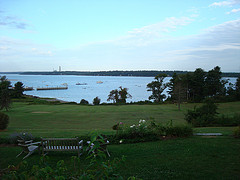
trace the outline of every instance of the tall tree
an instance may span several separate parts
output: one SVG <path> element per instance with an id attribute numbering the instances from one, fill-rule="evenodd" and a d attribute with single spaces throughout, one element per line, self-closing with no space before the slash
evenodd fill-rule
<path id="1" fill-rule="evenodd" d="M 183 101 L 187 101 L 188 91 L 188 86 L 187 75 L 177 75 L 174 80 L 174 84 L 172 92 L 172 99 L 173 99 L 177 102 L 178 106 L 178 110 L 180 110 L 180 105 Z"/>
<path id="2" fill-rule="evenodd" d="M 166 76 L 167 78 L 167 75 L 165 74 L 160 74 L 155 77 L 155 81 L 150 82 L 152 83 L 147 84 L 148 91 L 152 91 L 152 95 L 150 97 L 149 95 L 149 100 L 153 99 L 155 103 L 156 102 L 162 102 L 165 97 L 166 99 L 166 95 L 162 92 L 166 89 L 167 85 L 168 84 L 164 84 L 163 82 Z"/>
<path id="3" fill-rule="evenodd" d="M 17 98 L 19 98 L 23 96 L 24 89 L 23 84 L 22 82 L 17 82 L 14 87 L 13 96 Z"/>
<path id="4" fill-rule="evenodd" d="M 107 101 L 113 100 L 113 103 L 126 103 L 126 99 L 128 98 L 132 98 L 132 97 L 128 92 L 128 88 L 122 88 L 122 86 L 120 86 L 118 91 L 118 89 L 117 89 L 110 91 L 110 95 L 109 93 Z"/>
<path id="5" fill-rule="evenodd" d="M 7 112 L 10 107 L 11 102 L 10 95 L 10 90 L 9 88 L 11 83 L 9 83 L 11 82 L 7 80 L 6 76 L 2 76 L 0 79 L 0 108 L 1 110 L 5 108 Z"/>
<path id="6" fill-rule="evenodd" d="M 236 100 L 240 100 L 240 75 L 237 79 L 237 80 L 235 84 L 235 88 L 236 94 L 235 92 L 236 96 Z"/>
<path id="7" fill-rule="evenodd" d="M 204 93 L 205 81 L 206 73 L 203 69 L 199 68 L 198 68 L 192 73 L 194 74 L 189 75 L 189 95 L 191 100 L 195 102 L 199 102 L 203 100 L 204 98 Z"/>
<path id="8" fill-rule="evenodd" d="M 217 95 L 221 95 L 225 93 L 225 83 L 227 82 L 221 81 L 221 75 L 222 73 L 219 66 L 216 66 L 216 67 L 208 72 L 206 77 L 205 84 L 205 90 L 206 96 L 210 97 L 213 96 Z"/>

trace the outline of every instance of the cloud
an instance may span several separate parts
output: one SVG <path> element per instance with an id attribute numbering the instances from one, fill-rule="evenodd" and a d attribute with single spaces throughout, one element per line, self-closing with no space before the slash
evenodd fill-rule
<path id="1" fill-rule="evenodd" d="M 240 12 L 240 8 L 238 9 L 233 9 L 229 12 L 225 13 L 228 14 Z"/>
<path id="2" fill-rule="evenodd" d="M 229 1 L 225 1 L 215 2 L 208 6 L 211 6 L 209 7 L 214 6 L 232 6 L 238 4 L 240 4 L 240 0 L 227 0 Z"/>
<path id="3" fill-rule="evenodd" d="M 0 11 L 0 26 L 6 27 L 17 28 L 15 29 L 20 29 L 24 30 L 27 29 L 28 25 L 27 23 L 23 22 L 24 21 L 16 17 L 12 16 L 5 16 L 3 13 L 3 11 Z"/>
<path id="4" fill-rule="evenodd" d="M 187 25 L 193 21 L 191 18 L 181 17 L 183 18 L 166 18 L 164 21 L 132 30 L 125 36 L 114 40 L 89 44 L 78 48 L 68 49 L 57 49 L 48 45 L 38 44 L 28 41 L 23 41 L 7 38 L 0 38 L 0 71 L 10 71 L 15 69 L 15 71 L 26 71 L 47 70 L 51 71 L 53 67 L 57 68 L 60 64 L 64 70 L 142 70 L 194 70 L 199 67 L 208 70 L 218 65 L 222 68 L 222 71 L 240 71 L 240 19 L 226 22 L 206 29 L 199 34 L 181 37 L 171 36 L 171 31 L 176 31 L 180 28 Z"/>
<path id="5" fill-rule="evenodd" d="M 149 25 L 140 28 L 132 29 L 134 30 L 128 32 L 128 35 L 115 40 L 116 45 L 130 46 L 128 45 L 135 46 L 145 46 L 149 44 L 153 43 L 159 40 L 160 39 L 165 38 L 170 32 L 175 31 L 179 28 L 183 26 L 185 26 L 189 24 L 194 20 L 188 17 L 182 17 L 178 18 L 174 17 L 169 17 L 164 20 L 164 21 Z"/>
<path id="6" fill-rule="evenodd" d="M 232 6 L 238 4 L 240 4 L 240 0 L 227 0 L 229 1 L 225 1 L 215 2 L 209 5 L 209 7 L 214 6 Z"/>

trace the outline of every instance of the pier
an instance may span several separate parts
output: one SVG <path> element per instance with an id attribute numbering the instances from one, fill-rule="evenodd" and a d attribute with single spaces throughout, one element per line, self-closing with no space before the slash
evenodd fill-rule
<path id="1" fill-rule="evenodd" d="M 46 87 L 42 88 L 38 88 L 36 89 L 37 91 L 40 90 L 61 90 L 68 89 L 68 87 Z"/>

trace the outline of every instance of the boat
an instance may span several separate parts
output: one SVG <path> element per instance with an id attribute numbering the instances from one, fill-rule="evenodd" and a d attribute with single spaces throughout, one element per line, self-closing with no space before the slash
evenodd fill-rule
<path id="1" fill-rule="evenodd" d="M 87 85 L 87 83 L 76 83 L 76 85 Z"/>
<path id="2" fill-rule="evenodd" d="M 26 87 L 25 86 L 24 91 L 30 91 L 34 90 L 33 87 Z"/>
<path id="3" fill-rule="evenodd" d="M 102 84 L 104 82 L 100 81 L 95 82 L 98 84 Z"/>

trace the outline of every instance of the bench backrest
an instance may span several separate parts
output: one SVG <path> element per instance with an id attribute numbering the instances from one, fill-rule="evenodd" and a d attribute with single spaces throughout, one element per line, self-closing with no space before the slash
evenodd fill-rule
<path id="1" fill-rule="evenodd" d="M 80 145 L 79 143 L 79 139 L 77 138 L 43 138 L 41 142 L 42 143 L 42 147 L 45 149 L 51 149 L 55 150 L 57 149 L 62 150 L 60 149 L 65 150 L 71 150 L 78 149 Z"/>

